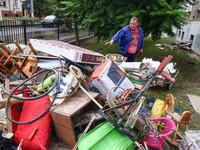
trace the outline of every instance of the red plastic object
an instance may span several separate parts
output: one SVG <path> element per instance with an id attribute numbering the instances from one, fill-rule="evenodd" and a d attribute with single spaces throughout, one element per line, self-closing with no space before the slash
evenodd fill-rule
<path id="1" fill-rule="evenodd" d="M 174 83 L 175 83 L 175 79 L 171 77 L 171 75 L 164 71 L 163 70 L 160 74 L 166 79 L 171 82 Z"/>
<path id="2" fill-rule="evenodd" d="M 161 73 L 166 66 L 171 60 L 171 59 L 174 57 L 170 55 L 167 57 L 165 57 L 159 66 L 158 69 L 159 73 L 160 71 Z"/>
<path id="3" fill-rule="evenodd" d="M 149 120 L 154 121 L 165 121 L 166 123 L 166 125 L 164 125 L 168 128 L 164 128 L 161 134 L 159 135 L 155 134 L 152 132 L 150 132 L 148 136 L 143 138 L 141 143 L 144 144 L 144 140 L 146 142 L 147 146 L 153 148 L 158 149 L 162 149 L 160 148 L 164 149 L 164 142 L 167 136 L 173 133 L 176 126 L 175 122 L 171 119 L 166 117 L 161 117 L 157 118 L 149 118 Z"/>

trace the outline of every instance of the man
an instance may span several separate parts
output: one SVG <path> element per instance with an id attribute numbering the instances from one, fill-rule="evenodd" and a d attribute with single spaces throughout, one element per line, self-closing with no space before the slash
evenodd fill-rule
<path id="1" fill-rule="evenodd" d="M 110 42 L 108 42 L 104 45 L 108 45 L 111 46 L 114 42 L 118 41 L 119 54 L 123 55 L 123 56 L 127 57 L 127 62 L 134 62 L 136 54 L 138 55 L 140 52 L 142 55 L 143 51 L 143 31 L 141 27 L 139 26 L 139 22 L 137 17 L 132 17 L 130 21 L 130 24 L 124 27 L 120 30 L 111 38 Z"/>

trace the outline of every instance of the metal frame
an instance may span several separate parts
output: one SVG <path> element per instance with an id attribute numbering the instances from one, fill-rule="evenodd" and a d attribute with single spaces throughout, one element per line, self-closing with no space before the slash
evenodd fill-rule
<path id="1" fill-rule="evenodd" d="M 171 61 L 172 57 L 173 56 L 169 56 L 163 60 L 157 70 L 157 71 L 154 72 L 148 81 L 143 88 L 139 91 L 137 95 L 134 99 L 122 104 L 116 106 L 111 108 L 104 109 L 99 110 L 99 114 L 103 117 L 113 125 L 121 132 L 134 142 L 137 141 L 137 137 L 131 133 L 128 129 L 123 126 L 125 125 L 123 125 L 126 118 L 125 118 L 129 113 L 132 109 L 135 103 L 137 103 L 141 98 L 146 91 L 147 91 L 151 84 L 154 80 L 157 75 L 160 74 L 169 80 L 172 80 L 170 81 L 175 82 L 175 80 L 174 79 L 170 77 L 170 75 L 165 72 L 163 72 L 163 70 L 167 64 Z M 113 118 L 109 113 L 114 110 L 120 108 L 127 105 L 129 105 L 129 108 L 126 110 L 118 121 Z"/>

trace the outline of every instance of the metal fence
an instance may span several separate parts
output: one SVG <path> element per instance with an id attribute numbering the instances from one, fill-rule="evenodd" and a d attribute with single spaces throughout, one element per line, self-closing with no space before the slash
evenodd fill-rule
<path id="1" fill-rule="evenodd" d="M 32 21 L 32 20 L 27 21 L 15 20 L 4 20 L 0 22 L 0 42 L 3 43 L 7 44 L 14 43 L 14 41 L 18 41 L 16 42 L 21 43 L 26 45 L 28 40 L 32 38 L 38 38 L 38 36 L 42 35 L 53 34 L 57 34 L 59 40 L 59 26 L 56 27 L 58 28 L 42 28 L 42 27 L 41 23 L 33 22 Z"/>

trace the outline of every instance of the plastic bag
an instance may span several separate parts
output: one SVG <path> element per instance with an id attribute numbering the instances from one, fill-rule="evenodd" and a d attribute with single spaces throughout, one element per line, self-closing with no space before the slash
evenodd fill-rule
<path id="1" fill-rule="evenodd" d="M 152 108 L 151 113 L 152 111 L 152 116 L 150 117 L 155 118 L 156 118 L 160 117 L 165 114 L 166 108 L 166 102 L 162 100 L 158 99 L 157 98 Z"/>
<path id="2" fill-rule="evenodd" d="M 55 74 L 48 77 L 48 78 L 44 80 L 43 85 L 43 87 L 47 92 L 48 90 L 53 84 L 55 80 L 56 75 Z M 42 85 L 42 83 L 40 83 L 37 87 L 37 91 L 39 92 L 43 92 Z"/>

